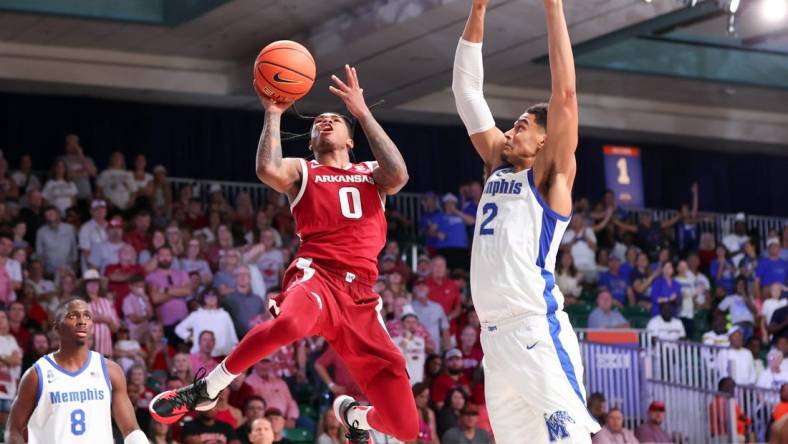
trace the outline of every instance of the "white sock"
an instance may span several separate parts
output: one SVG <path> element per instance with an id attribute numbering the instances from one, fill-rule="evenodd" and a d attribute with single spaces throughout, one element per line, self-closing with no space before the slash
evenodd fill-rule
<path id="1" fill-rule="evenodd" d="M 349 424 L 354 426 L 359 429 L 364 430 L 370 430 L 372 429 L 367 420 L 367 415 L 372 409 L 372 407 L 364 406 L 355 406 L 350 409 L 347 414 Z"/>
<path id="2" fill-rule="evenodd" d="M 230 385 L 230 384 L 238 375 L 231 374 L 226 369 L 223 361 L 205 378 L 207 383 L 206 389 L 208 394 L 211 399 L 215 398 L 223 389 Z"/>

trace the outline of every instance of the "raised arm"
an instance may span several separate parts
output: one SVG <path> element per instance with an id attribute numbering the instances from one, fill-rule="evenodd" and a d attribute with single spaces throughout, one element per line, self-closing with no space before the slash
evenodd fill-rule
<path id="1" fill-rule="evenodd" d="M 291 200 L 297 195 L 302 173 L 299 159 L 282 157 L 282 152 L 280 132 L 281 117 L 283 113 L 292 103 L 277 103 L 265 97 L 261 97 L 265 112 L 264 126 L 258 144 L 256 159 L 256 175 L 264 183 L 280 193 L 286 193 Z"/>
<path id="2" fill-rule="evenodd" d="M 575 67 L 569 34 L 563 10 L 562 0 L 544 0 L 545 13 L 547 24 L 550 69 L 551 73 L 551 94 L 548 107 L 546 138 L 542 156 L 537 156 L 534 171 L 538 185 L 546 187 L 548 204 L 555 210 L 562 214 L 568 214 L 571 210 L 571 193 L 576 171 L 575 151 L 578 143 L 578 109 L 576 93 Z"/>
<path id="3" fill-rule="evenodd" d="M 495 126 L 495 122 L 488 105 L 483 96 L 483 67 L 482 46 L 484 30 L 484 21 L 488 0 L 474 0 L 462 37 L 459 42 L 456 50 L 454 62 L 452 88 L 458 113 L 466 128 L 474 147 L 484 162 L 488 170 L 493 169 L 501 163 L 500 155 L 505 139 L 502 131 Z"/>
<path id="4" fill-rule="evenodd" d="M 347 84 L 336 76 L 331 76 L 336 86 L 329 86 L 330 91 L 339 97 L 345 104 L 348 110 L 357 120 L 361 126 L 369 143 L 372 152 L 377 162 L 377 166 L 373 172 L 373 177 L 377 186 L 381 193 L 389 195 L 396 194 L 407 182 L 409 178 L 406 165 L 396 145 L 390 138 L 374 117 L 365 102 L 363 95 L 363 90 L 360 86 L 357 73 L 355 68 L 345 64 Z"/>

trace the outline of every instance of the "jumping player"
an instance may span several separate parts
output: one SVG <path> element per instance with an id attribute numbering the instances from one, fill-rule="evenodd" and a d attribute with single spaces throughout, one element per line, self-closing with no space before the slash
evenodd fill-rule
<path id="1" fill-rule="evenodd" d="M 160 422 L 172 423 L 191 410 L 208 410 L 215 404 L 218 395 L 237 375 L 283 346 L 305 336 L 323 335 L 340 356 L 374 407 L 359 407 L 351 397 L 343 396 L 335 399 L 334 410 L 338 418 L 349 430 L 348 438 L 354 443 L 368 442 L 370 428 L 406 441 L 415 440 L 418 432 L 418 418 L 403 356 L 389 337 L 379 313 L 383 302 L 371 289 L 377 277 L 377 257 L 386 241 L 385 196 L 399 191 L 408 180 L 405 164 L 396 146 L 373 117 L 365 102 L 355 69 L 346 65 L 347 84 L 334 75 L 330 91 L 340 97 L 364 131 L 377 162 L 350 163 L 349 153 L 354 144 L 348 122 L 338 114 L 324 113 L 314 119 L 309 146 L 316 159 L 310 162 L 299 158 L 282 158 L 280 136 L 280 116 L 291 105 L 262 99 L 266 114 L 257 154 L 257 175 L 262 182 L 288 196 L 301 244 L 295 259 L 286 272 L 283 281 L 285 290 L 276 300 L 272 309 L 276 319 L 257 326 L 248 333 L 228 357 L 204 379 L 182 389 L 159 394 L 150 405 L 151 415 Z"/>
<path id="2" fill-rule="evenodd" d="M 93 315 L 87 302 L 77 298 L 72 298 L 60 304 L 56 312 L 56 330 L 60 337 L 61 346 L 58 350 L 41 358 L 25 373 L 20 382 L 19 393 L 11 408 L 5 442 L 13 444 L 25 444 L 23 429 L 27 428 L 28 444 L 93 444 L 114 442 L 111 421 L 113 416 L 125 439 L 123 444 L 148 444 L 148 439 L 139 428 L 132 405 L 128 397 L 124 374 L 119 365 L 88 349 L 88 337 L 93 328 Z"/>
<path id="3" fill-rule="evenodd" d="M 488 177 L 478 209 L 471 263 L 471 286 L 475 306 L 481 320 L 487 404 L 496 441 L 504 443 L 522 442 L 525 436 L 531 442 L 590 442 L 590 435 L 601 428 L 586 410 L 581 358 L 577 340 L 563 308 L 563 296 L 555 284 L 554 269 L 557 251 L 572 212 L 571 192 L 576 172 L 575 150 L 578 142 L 578 117 L 573 56 L 561 0 L 544 0 L 547 27 L 552 88 L 549 104 L 538 104 L 527 109 L 505 134 L 497 128 L 482 93 L 483 69 L 481 49 L 487 0 L 474 0 L 469 18 L 456 51 L 452 86 L 458 111 L 469 133 L 472 143 L 484 162 Z"/>

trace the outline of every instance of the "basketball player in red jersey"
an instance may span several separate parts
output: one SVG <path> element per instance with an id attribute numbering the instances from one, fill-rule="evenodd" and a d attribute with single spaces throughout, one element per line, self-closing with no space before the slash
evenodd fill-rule
<path id="1" fill-rule="evenodd" d="M 314 119 L 309 146 L 316 160 L 282 157 L 280 135 L 280 117 L 291 103 L 278 103 L 262 98 L 266 113 L 264 126 L 258 147 L 256 169 L 260 180 L 277 191 L 288 195 L 301 243 L 296 258 L 285 273 L 283 291 L 271 308 L 276 318 L 253 328 L 225 360 L 204 379 L 184 388 L 159 394 L 150 404 L 150 412 L 157 421 L 174 423 L 190 410 L 208 410 L 215 405 L 218 394 L 238 375 L 266 356 L 304 336 L 322 335 L 338 353 L 373 406 L 360 407 L 349 396 L 339 396 L 334 403 L 334 410 L 339 420 L 348 427 L 350 443 L 367 443 L 371 428 L 404 441 L 416 440 L 419 423 L 403 356 L 389 337 L 379 313 L 382 303 L 371 287 L 377 277 L 377 257 L 386 241 L 385 196 L 399 191 L 408 180 L 406 165 L 396 146 L 373 117 L 365 102 L 355 69 L 346 65 L 347 84 L 334 75 L 330 91 L 340 97 L 364 131 L 377 162 L 350 163 L 349 154 L 354 145 L 348 122 L 338 114 L 324 113 Z"/>

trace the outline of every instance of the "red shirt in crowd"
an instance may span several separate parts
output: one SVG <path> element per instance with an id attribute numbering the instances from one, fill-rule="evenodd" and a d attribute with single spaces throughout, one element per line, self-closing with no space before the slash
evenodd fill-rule
<path id="1" fill-rule="evenodd" d="M 122 318 L 123 314 L 122 308 L 124 299 L 131 291 L 128 281 L 116 282 L 109 280 L 108 287 L 116 295 L 114 303 L 117 312 Z M 122 265 L 118 263 L 107 265 L 104 273 L 108 278 L 112 273 L 117 272 L 126 273 L 130 275 L 134 275 L 138 274 L 144 276 L 145 272 L 144 268 L 140 265 Z"/>
<path id="2" fill-rule="evenodd" d="M 192 217 L 191 214 L 187 213 L 183 224 L 188 227 L 193 231 L 198 230 L 204 228 L 208 226 L 208 219 L 204 215 L 200 215 L 196 217 Z"/>
<path id="3" fill-rule="evenodd" d="M 248 398 L 255 395 L 254 389 L 250 385 L 245 382 L 243 382 L 240 387 L 236 390 L 230 389 L 230 393 L 228 401 L 229 404 L 243 411 L 244 407 L 244 404 Z"/>
<path id="4" fill-rule="evenodd" d="M 426 282 L 429 289 L 429 299 L 441 305 L 448 316 L 454 308 L 460 304 L 460 293 L 459 288 L 455 282 L 447 277 L 437 280 L 431 276 Z"/>
<path id="5" fill-rule="evenodd" d="M 452 378 L 448 373 L 442 373 L 437 377 L 435 378 L 430 389 L 431 399 L 436 403 L 443 403 L 448 392 L 455 387 L 461 387 L 466 393 L 470 393 L 470 382 L 466 376 L 461 373 L 457 379 Z"/>
<path id="6" fill-rule="evenodd" d="M 13 327 L 10 327 L 10 333 L 14 336 L 17 341 L 17 343 L 24 352 L 28 350 L 30 343 L 32 335 L 28 329 L 21 325 L 15 330 Z"/>
<path id="7" fill-rule="evenodd" d="M 40 326 L 45 326 L 48 319 L 48 315 L 46 311 L 39 303 L 33 301 L 26 309 L 26 317 L 30 320 L 37 322 Z M 21 344 L 18 345 L 25 347 Z"/>
<path id="8" fill-rule="evenodd" d="M 476 370 L 481 364 L 483 356 L 483 352 L 480 347 L 474 346 L 468 351 L 461 349 L 463 354 L 463 358 L 464 374 L 469 381 L 472 381 L 474 374 Z"/>
<path id="9" fill-rule="evenodd" d="M 141 233 L 135 230 L 128 233 L 124 236 L 124 241 L 133 247 L 138 254 L 142 251 L 150 249 L 151 245 L 151 236 L 146 232 Z"/>
<path id="10" fill-rule="evenodd" d="M 358 400 L 366 401 L 366 398 L 360 388 L 351 375 L 344 363 L 336 352 L 332 348 L 328 348 L 317 360 L 315 363 L 327 369 L 333 368 L 334 384 L 345 387 L 348 395 Z"/>

